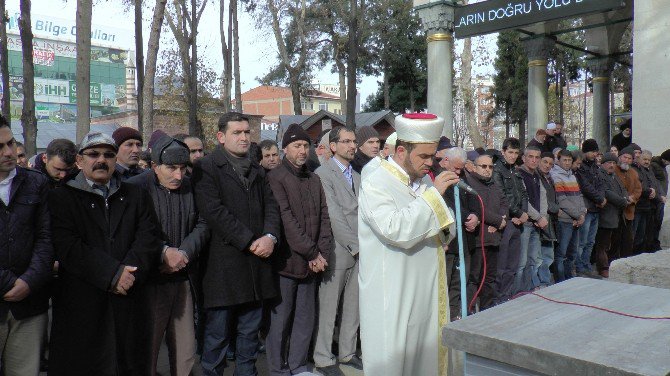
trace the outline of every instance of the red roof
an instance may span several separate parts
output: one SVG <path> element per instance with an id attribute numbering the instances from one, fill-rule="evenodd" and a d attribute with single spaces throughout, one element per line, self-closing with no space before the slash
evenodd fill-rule
<path id="1" fill-rule="evenodd" d="M 241 95 L 243 101 L 269 100 L 273 99 L 284 98 L 290 98 L 292 97 L 290 88 L 271 86 L 260 86 L 246 92 Z"/>

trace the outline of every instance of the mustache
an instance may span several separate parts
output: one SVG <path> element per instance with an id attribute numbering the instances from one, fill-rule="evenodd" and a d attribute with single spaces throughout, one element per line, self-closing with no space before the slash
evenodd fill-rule
<path id="1" fill-rule="evenodd" d="M 99 164 L 94 165 L 92 170 L 94 171 L 99 170 L 109 171 L 109 169 L 108 165 L 103 163 L 99 163 Z"/>

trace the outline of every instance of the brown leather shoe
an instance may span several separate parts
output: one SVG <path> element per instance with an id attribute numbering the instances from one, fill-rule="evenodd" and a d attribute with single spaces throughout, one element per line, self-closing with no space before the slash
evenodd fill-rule
<path id="1" fill-rule="evenodd" d="M 609 278 L 609 270 L 601 270 L 599 273 L 601 277 L 605 278 Z"/>

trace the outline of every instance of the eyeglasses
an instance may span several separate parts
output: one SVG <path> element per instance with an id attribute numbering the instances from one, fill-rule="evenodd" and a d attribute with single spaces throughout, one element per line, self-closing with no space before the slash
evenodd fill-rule
<path id="1" fill-rule="evenodd" d="M 481 165 L 476 165 L 479 167 L 486 170 L 487 169 L 489 169 L 493 170 L 494 166 L 495 165 L 479 164 Z"/>
<path id="2" fill-rule="evenodd" d="M 341 143 L 347 145 L 354 144 L 357 142 L 354 140 L 340 140 L 336 142 Z"/>
<path id="3" fill-rule="evenodd" d="M 83 153 L 81 154 L 89 157 L 93 159 L 97 159 L 102 155 L 106 159 L 111 159 L 115 158 L 117 154 L 115 152 L 109 151 L 103 153 L 96 151 L 92 151 L 87 153 Z"/>

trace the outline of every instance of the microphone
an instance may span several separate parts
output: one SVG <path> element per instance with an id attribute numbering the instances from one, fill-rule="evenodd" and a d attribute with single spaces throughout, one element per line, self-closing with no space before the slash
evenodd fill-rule
<path id="1" fill-rule="evenodd" d="M 478 192 L 462 180 L 460 180 L 457 184 L 457 185 L 460 189 L 464 190 L 468 193 L 478 196 L 479 196 Z"/>

